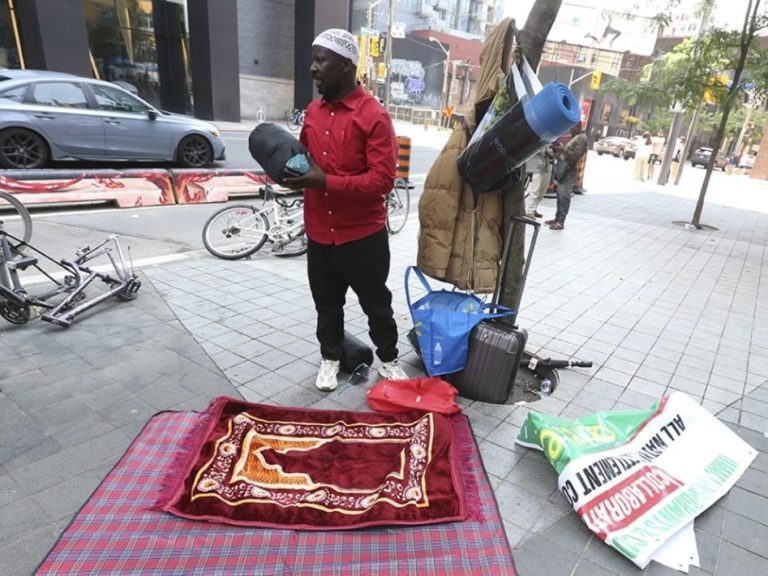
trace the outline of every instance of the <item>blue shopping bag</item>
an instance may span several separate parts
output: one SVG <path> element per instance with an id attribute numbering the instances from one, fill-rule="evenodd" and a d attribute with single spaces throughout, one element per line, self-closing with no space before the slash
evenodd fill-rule
<path id="1" fill-rule="evenodd" d="M 465 367 L 471 330 L 480 322 L 486 319 L 515 315 L 514 309 L 483 302 L 477 295 L 458 291 L 432 290 L 423 273 L 416 266 L 409 266 L 405 273 L 405 292 L 425 370 L 430 377 L 460 371 Z M 428 293 L 412 303 L 410 294 L 409 279 L 412 270 Z"/>

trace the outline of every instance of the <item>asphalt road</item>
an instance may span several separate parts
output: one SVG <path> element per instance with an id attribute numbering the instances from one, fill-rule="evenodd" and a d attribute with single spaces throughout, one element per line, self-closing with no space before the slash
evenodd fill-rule
<path id="1" fill-rule="evenodd" d="M 46 253 L 55 261 L 74 258 L 77 250 L 84 246 L 94 246 L 112 234 L 117 234 L 124 249 L 130 250 L 130 256 L 137 266 L 179 257 L 187 253 L 204 249 L 201 238 L 202 227 L 210 215 L 221 208 L 224 204 L 203 204 L 199 205 L 179 205 L 125 209 L 119 209 L 104 205 L 30 208 L 33 216 L 33 235 L 30 244 Z M 219 163 L 217 167 L 257 169 L 257 165 L 250 156 L 247 145 L 248 131 L 228 131 L 223 133 L 227 146 L 227 162 Z M 435 146 L 412 146 L 411 177 L 416 186 L 413 191 L 411 218 L 416 217 L 416 203 L 423 179 L 438 152 Z M 126 167 L 118 164 L 66 163 L 65 168 L 103 168 Z M 45 271 L 53 272 L 57 270 L 56 265 L 39 256 Z"/>

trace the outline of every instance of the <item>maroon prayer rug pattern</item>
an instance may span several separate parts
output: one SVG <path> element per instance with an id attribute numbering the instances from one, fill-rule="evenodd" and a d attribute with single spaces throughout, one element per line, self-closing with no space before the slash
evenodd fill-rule
<path id="1" fill-rule="evenodd" d="M 172 494 L 162 509 L 185 518 L 250 526 L 289 527 L 307 529 L 345 529 L 387 524 L 422 524 L 461 520 L 467 516 L 461 468 L 449 418 L 438 414 L 414 412 L 394 415 L 258 405 L 221 397 L 213 402 L 204 415 L 206 422 L 203 434 L 191 436 L 185 443 L 189 445 L 186 461 L 175 467 Z"/>

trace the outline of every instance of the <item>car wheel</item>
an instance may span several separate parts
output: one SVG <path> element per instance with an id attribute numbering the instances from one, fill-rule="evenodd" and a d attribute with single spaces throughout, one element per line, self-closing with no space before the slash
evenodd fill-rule
<path id="1" fill-rule="evenodd" d="M 47 144 L 40 135 L 30 130 L 19 128 L 12 128 L 0 132 L 0 164 L 3 168 L 14 169 L 28 169 L 41 168 L 47 163 L 49 155 Z"/>
<path id="2" fill-rule="evenodd" d="M 598 151 L 597 153 L 600 157 L 601 155 L 602 157 L 603 153 L 602 151 Z"/>
<path id="3" fill-rule="evenodd" d="M 193 134 L 184 138 L 179 144 L 178 153 L 178 162 L 183 166 L 189 168 L 200 168 L 208 166 L 213 162 L 213 153 L 211 145 L 205 137 Z"/>

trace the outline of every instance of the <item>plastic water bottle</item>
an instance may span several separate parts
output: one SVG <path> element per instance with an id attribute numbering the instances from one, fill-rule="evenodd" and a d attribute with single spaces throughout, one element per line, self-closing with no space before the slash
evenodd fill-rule
<path id="1" fill-rule="evenodd" d="M 540 384 L 540 395 L 543 397 L 550 396 L 552 389 L 552 382 L 548 379 L 543 379 Z"/>
<path id="2" fill-rule="evenodd" d="M 442 348 L 439 342 L 437 342 L 434 347 L 433 352 L 433 365 L 437 366 L 442 363 Z"/>

